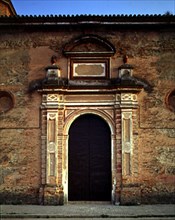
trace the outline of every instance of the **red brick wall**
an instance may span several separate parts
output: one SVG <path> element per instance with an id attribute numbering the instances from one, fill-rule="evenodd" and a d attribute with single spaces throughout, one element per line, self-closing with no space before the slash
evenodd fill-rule
<path id="1" fill-rule="evenodd" d="M 0 15 L 5 15 L 9 16 L 12 15 L 11 11 L 10 11 L 8 6 L 2 2 L 0 2 Z"/>
<path id="2" fill-rule="evenodd" d="M 28 89 L 29 83 L 33 80 L 42 78 L 46 75 L 44 68 L 50 64 L 50 57 L 55 53 L 59 58 L 59 64 L 62 70 L 62 76 L 68 77 L 67 59 L 62 53 L 63 46 L 77 36 L 84 34 L 84 30 L 76 29 L 71 31 L 67 29 L 58 31 L 53 30 L 49 32 L 39 32 L 7 31 L 0 35 L 0 90 L 10 91 L 14 97 L 14 108 L 7 112 L 0 114 L 0 163 L 2 167 L 2 174 L 0 177 L 0 190 L 2 202 L 11 203 L 37 203 L 39 190 L 41 183 L 41 128 L 40 113 L 41 95 L 36 92 L 29 94 Z M 134 126 L 134 139 L 138 146 L 138 150 L 135 160 L 138 159 L 135 165 L 135 175 L 123 178 L 123 183 L 124 191 L 122 199 L 125 201 L 126 197 L 134 194 L 140 196 L 141 203 L 164 203 L 173 202 L 175 166 L 175 152 L 174 148 L 175 144 L 175 132 L 174 125 L 175 117 L 174 113 L 167 108 L 165 103 L 165 99 L 168 93 L 175 88 L 175 66 L 174 62 L 175 56 L 175 33 L 170 31 L 164 32 L 157 31 L 131 30 L 126 31 L 118 30 L 103 30 L 99 28 L 95 31 L 87 28 L 88 33 L 102 36 L 111 42 L 116 49 L 116 53 L 111 60 L 111 75 L 114 79 L 118 73 L 117 69 L 122 63 L 123 54 L 127 53 L 129 57 L 129 63 L 134 66 L 134 76 L 141 78 L 150 83 L 153 87 L 153 91 L 149 93 L 143 90 L 139 95 L 139 107 L 137 114 L 138 124 Z M 118 149 L 116 157 L 120 161 L 120 149 Z M 117 140 L 118 146 L 120 145 L 120 140 Z"/>

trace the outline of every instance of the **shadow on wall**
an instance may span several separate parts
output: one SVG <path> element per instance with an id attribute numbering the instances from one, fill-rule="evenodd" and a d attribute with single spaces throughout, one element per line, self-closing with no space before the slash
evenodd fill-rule
<path id="1" fill-rule="evenodd" d="M 125 77 L 125 75 L 120 78 L 112 79 L 111 78 L 109 85 L 108 83 L 109 88 L 112 87 L 143 87 L 146 92 L 151 93 L 153 90 L 153 86 L 148 83 L 147 81 L 140 78 L 135 77 L 126 75 Z M 67 79 L 61 78 L 59 78 L 56 80 L 51 81 L 46 78 L 42 79 L 39 79 L 31 81 L 28 88 L 28 93 L 32 93 L 43 88 L 48 86 L 49 87 L 55 86 L 60 87 L 69 86 L 71 85 L 71 81 L 70 84 Z M 92 85 L 91 83 L 86 83 L 87 87 L 88 86 Z M 106 86 L 105 82 L 104 85 L 105 86 Z M 94 83 L 93 85 L 94 86 Z"/>
<path id="2" fill-rule="evenodd" d="M 0 193 L 0 204 L 14 204 L 12 205 L 23 204 L 42 205 L 44 204 L 44 201 L 40 201 L 41 197 L 39 200 L 39 189 L 31 189 L 30 192 L 21 192 L 16 190 L 16 192 L 12 192 L 6 191 Z M 175 200 L 174 193 L 172 192 L 158 192 L 147 194 L 142 194 L 141 192 L 141 198 L 139 198 L 139 200 L 141 203 L 133 203 L 130 199 L 128 200 L 126 191 L 125 194 L 122 199 L 121 204 L 122 205 L 131 205 L 150 204 L 175 204 Z M 50 196 L 46 199 L 49 201 L 45 201 L 45 205 L 47 205 L 52 204 L 49 202 L 53 199 L 52 196 Z M 56 205 L 63 205 L 62 203 L 60 204 L 57 203 Z M 52 205 L 55 205 L 55 201 L 54 201 Z M 138 201 L 138 198 L 136 198 L 137 199 Z"/>
<path id="3" fill-rule="evenodd" d="M 39 193 L 39 189 L 32 188 L 27 192 L 22 191 L 24 190 L 17 189 L 13 191 L 10 192 L 8 189 L 8 191 L 4 190 L 3 192 L 0 192 L 0 204 L 11 204 L 15 205 L 20 204 L 38 204 Z"/>

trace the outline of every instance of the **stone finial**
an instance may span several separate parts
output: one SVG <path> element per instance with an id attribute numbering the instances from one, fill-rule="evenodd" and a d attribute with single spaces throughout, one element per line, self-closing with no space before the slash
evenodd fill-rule
<path id="1" fill-rule="evenodd" d="M 56 55 L 53 55 L 50 60 L 51 61 L 51 65 L 46 67 L 46 69 L 45 67 L 46 73 L 47 83 L 53 84 L 57 84 L 59 79 L 61 76 L 61 72 L 60 68 L 57 64 L 58 59 Z"/>
<path id="2" fill-rule="evenodd" d="M 53 55 L 51 58 L 51 64 L 54 65 L 57 63 L 58 59 L 56 55 Z"/>
<path id="3" fill-rule="evenodd" d="M 123 57 L 123 62 L 125 65 L 128 61 L 128 57 L 129 56 L 125 55 Z"/>
<path id="4" fill-rule="evenodd" d="M 123 57 L 123 63 L 125 63 L 118 68 L 119 70 L 119 77 L 122 78 L 131 77 L 133 72 L 133 66 L 129 64 L 128 63 L 128 56 L 125 54 Z"/>

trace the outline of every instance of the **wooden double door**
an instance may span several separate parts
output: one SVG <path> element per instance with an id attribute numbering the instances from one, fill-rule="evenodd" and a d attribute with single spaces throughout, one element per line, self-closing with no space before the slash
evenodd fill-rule
<path id="1" fill-rule="evenodd" d="M 86 115 L 79 116 L 72 124 L 69 131 L 69 138 L 68 161 L 68 201 L 111 201 L 111 139 L 111 135 L 110 130 L 108 125 L 101 117 L 91 114 L 84 114 Z"/>

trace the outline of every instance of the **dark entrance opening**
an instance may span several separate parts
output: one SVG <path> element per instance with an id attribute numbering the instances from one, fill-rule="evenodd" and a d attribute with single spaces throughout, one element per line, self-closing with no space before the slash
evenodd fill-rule
<path id="1" fill-rule="evenodd" d="M 69 138 L 68 161 L 68 197 L 69 201 L 111 201 L 111 135 L 110 130 L 108 125 L 101 117 L 91 114 L 86 114 L 77 118 L 72 124 L 69 131 Z"/>

